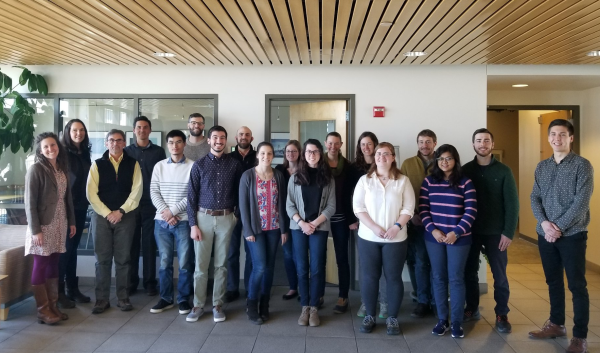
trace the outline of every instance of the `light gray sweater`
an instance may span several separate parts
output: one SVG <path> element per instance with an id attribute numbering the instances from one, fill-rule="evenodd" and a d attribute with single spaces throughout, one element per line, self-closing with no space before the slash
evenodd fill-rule
<path id="1" fill-rule="evenodd" d="M 299 214 L 303 220 L 305 217 L 305 209 L 302 194 L 302 186 L 295 183 L 296 173 L 290 177 L 288 184 L 288 194 L 286 206 L 287 212 L 290 219 L 290 229 L 300 229 L 299 225 L 293 219 L 294 214 Z M 330 231 L 330 218 L 334 215 L 336 210 L 335 189 L 335 182 L 332 177 L 331 183 L 323 188 L 321 200 L 319 208 L 319 215 L 324 215 L 328 219 L 317 227 L 318 231 Z"/>

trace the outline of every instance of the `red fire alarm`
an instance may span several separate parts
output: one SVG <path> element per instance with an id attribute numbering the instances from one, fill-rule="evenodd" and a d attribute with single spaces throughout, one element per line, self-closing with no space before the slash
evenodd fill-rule
<path id="1" fill-rule="evenodd" d="M 385 107 L 381 106 L 377 106 L 373 107 L 373 117 L 380 118 L 384 117 L 385 115 Z"/>

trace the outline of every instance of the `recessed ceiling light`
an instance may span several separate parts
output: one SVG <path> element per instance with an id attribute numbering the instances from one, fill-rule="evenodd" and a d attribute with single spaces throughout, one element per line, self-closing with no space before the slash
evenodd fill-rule
<path id="1" fill-rule="evenodd" d="M 518 88 L 527 87 L 530 85 L 526 84 L 513 84 L 512 87 Z"/>
<path id="2" fill-rule="evenodd" d="M 600 56 L 600 51 L 591 51 L 586 54 L 586 55 L 591 57 L 595 57 Z"/>
<path id="3" fill-rule="evenodd" d="M 407 57 L 417 57 L 427 55 L 427 53 L 426 52 L 416 51 L 410 51 L 403 54 L 403 55 Z"/>
<path id="4" fill-rule="evenodd" d="M 157 57 L 172 57 L 176 56 L 176 54 L 164 52 L 156 52 L 152 54 Z"/>
<path id="5" fill-rule="evenodd" d="M 382 21 L 379 25 L 383 27 L 388 27 L 392 25 L 394 23 L 387 21 Z"/>

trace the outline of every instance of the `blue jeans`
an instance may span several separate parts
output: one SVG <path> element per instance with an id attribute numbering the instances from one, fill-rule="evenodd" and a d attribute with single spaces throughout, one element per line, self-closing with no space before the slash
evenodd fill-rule
<path id="1" fill-rule="evenodd" d="M 347 220 L 336 222 L 331 222 L 331 231 L 333 240 L 338 271 L 339 287 L 339 292 L 338 296 L 341 298 L 348 298 L 350 283 L 349 247 L 349 240 L 350 232 Z"/>
<path id="2" fill-rule="evenodd" d="M 451 309 L 451 322 L 461 324 L 463 322 L 465 299 L 465 285 L 464 276 L 465 266 L 471 245 L 461 245 L 459 246 L 436 243 L 429 241 L 425 241 L 432 268 L 434 293 L 439 318 L 442 319 L 448 318 L 449 311 L 448 300 L 448 286 L 450 287 Z"/>
<path id="3" fill-rule="evenodd" d="M 252 260 L 252 271 L 249 280 L 248 299 L 253 300 L 259 300 L 261 295 L 268 298 L 270 296 L 274 273 L 275 259 L 278 245 L 281 240 L 281 233 L 279 229 L 263 231 L 263 233 L 255 236 L 255 242 L 246 241 Z"/>
<path id="4" fill-rule="evenodd" d="M 173 256 L 176 245 L 179 264 L 178 291 L 177 302 L 180 303 L 189 300 L 193 287 L 192 277 L 194 272 L 194 256 L 193 243 L 190 237 L 190 229 L 188 221 L 181 221 L 173 228 L 166 229 L 161 227 L 160 221 L 155 220 L 154 233 L 159 252 L 160 262 L 159 274 L 160 292 L 160 297 L 169 303 L 173 302 L 174 293 L 173 284 Z"/>
<path id="5" fill-rule="evenodd" d="M 425 230 L 423 226 L 414 226 L 409 222 L 407 230 L 408 248 L 408 256 L 412 261 L 407 260 L 407 264 L 409 265 L 409 272 L 412 265 L 414 272 L 414 281 L 413 286 L 417 285 L 415 289 L 417 296 L 418 302 L 424 304 L 430 304 L 435 305 L 435 301 L 433 298 L 433 292 L 431 284 L 431 266 L 425 243 L 424 234 Z M 411 282 L 413 282 L 413 276 L 411 276 Z"/>
<path id="6" fill-rule="evenodd" d="M 297 290 L 298 286 L 298 277 L 296 267 L 296 262 L 294 250 L 293 245 L 293 238 L 290 233 L 285 244 L 282 245 L 284 258 L 284 265 L 286 272 L 289 284 L 289 290 Z"/>
<path id="7" fill-rule="evenodd" d="M 317 306 L 320 298 L 322 289 L 325 284 L 325 274 L 326 254 L 328 231 L 316 231 L 311 235 L 304 234 L 301 230 L 293 229 L 291 231 L 293 239 L 294 250 L 296 258 L 297 270 L 299 282 L 299 290 L 301 298 L 301 306 Z"/>
<path id="8" fill-rule="evenodd" d="M 227 291 L 235 292 L 239 291 L 240 273 L 240 264 L 239 260 L 240 256 L 240 248 L 242 236 L 242 231 L 243 227 L 241 218 L 239 218 L 232 233 L 227 258 Z M 244 242 L 244 247 L 246 255 L 244 274 L 244 287 L 248 292 L 249 286 L 249 280 L 252 268 L 251 256 L 246 242 Z"/>

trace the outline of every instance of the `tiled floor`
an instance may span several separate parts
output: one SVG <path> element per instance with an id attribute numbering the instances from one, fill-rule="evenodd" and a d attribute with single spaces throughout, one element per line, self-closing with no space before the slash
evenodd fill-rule
<path id="1" fill-rule="evenodd" d="M 79 305 L 76 309 L 65 310 L 70 316 L 69 320 L 53 326 L 36 324 L 35 305 L 31 298 L 11 310 L 8 321 L 0 322 L 0 353 L 9 352 L 206 352 L 214 353 L 227 352 L 243 353 L 296 352 L 481 352 L 489 353 L 506 352 L 544 353 L 564 351 L 569 339 L 561 339 L 542 341 L 529 339 L 527 332 L 543 325 L 549 314 L 548 296 L 540 264 L 509 264 L 508 271 L 510 278 L 511 293 L 509 318 L 513 326 L 512 334 L 499 334 L 494 330 L 493 289 L 481 298 L 482 320 L 465 323 L 465 339 L 452 339 L 449 334 L 442 337 L 430 335 L 435 322 L 435 318 L 416 319 L 409 317 L 414 305 L 406 296 L 401 309 L 400 320 L 402 335 L 393 337 L 385 335 L 385 323 L 380 319 L 373 334 L 359 333 L 360 319 L 355 316 L 360 303 L 359 292 L 351 292 L 351 312 L 336 316 L 332 311 L 338 289 L 331 287 L 326 288 L 326 306 L 320 311 L 322 326 L 314 328 L 297 326 L 300 309 L 297 301 L 283 301 L 280 296 L 287 290 L 283 287 L 274 287 L 271 305 L 272 319 L 261 327 L 250 324 L 246 318 L 242 300 L 226 305 L 227 321 L 215 325 L 210 314 L 205 314 L 197 323 L 186 323 L 184 315 L 179 315 L 175 309 L 158 314 L 148 312 L 158 299 L 139 294 L 131 297 L 135 310 L 130 312 L 120 312 L 114 305 L 102 315 L 90 315 L 92 304 Z M 591 303 L 589 343 L 590 351 L 600 352 L 600 274 L 590 273 L 588 278 Z M 573 316 L 570 292 L 567 291 L 567 324 L 570 337 Z"/>

